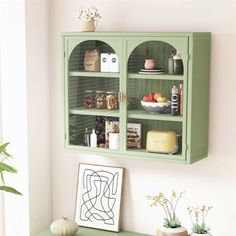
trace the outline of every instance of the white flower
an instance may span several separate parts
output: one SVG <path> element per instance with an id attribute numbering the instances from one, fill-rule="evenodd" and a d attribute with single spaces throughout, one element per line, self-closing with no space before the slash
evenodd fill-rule
<path id="1" fill-rule="evenodd" d="M 93 17 L 95 21 L 96 20 L 97 20 L 101 18 L 101 17 L 98 12 L 98 10 L 94 7 L 90 7 L 92 8 L 83 8 L 80 13 L 76 12 L 75 14 L 75 18 L 77 19 L 81 19 L 83 21 L 88 21 L 92 19 Z"/>

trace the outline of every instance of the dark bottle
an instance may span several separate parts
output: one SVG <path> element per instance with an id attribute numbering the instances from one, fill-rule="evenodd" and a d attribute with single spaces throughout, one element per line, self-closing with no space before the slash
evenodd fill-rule
<path id="1" fill-rule="evenodd" d="M 174 58 L 175 53 L 176 52 L 172 51 L 171 55 L 168 59 L 168 74 L 174 74 L 174 61 L 173 56 Z"/>
<path id="2" fill-rule="evenodd" d="M 178 87 L 174 86 L 173 86 L 171 96 L 171 114 L 174 116 L 179 115 L 179 94 Z"/>
<path id="3" fill-rule="evenodd" d="M 173 58 L 173 73 L 176 74 L 183 74 L 183 62 L 181 57 L 179 53 L 178 54 L 178 50 L 176 54 Z"/>
<path id="4" fill-rule="evenodd" d="M 90 136 L 88 128 L 85 128 L 84 139 L 84 145 L 86 146 L 90 146 Z"/>

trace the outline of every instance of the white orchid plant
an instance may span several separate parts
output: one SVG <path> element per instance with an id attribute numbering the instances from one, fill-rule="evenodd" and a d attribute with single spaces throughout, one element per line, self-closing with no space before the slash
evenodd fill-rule
<path id="1" fill-rule="evenodd" d="M 212 208 L 212 206 L 207 206 L 204 205 L 200 206 L 194 206 L 196 207 L 191 206 L 187 208 L 187 209 L 189 213 L 192 224 L 193 225 L 192 228 L 193 233 L 202 234 L 204 234 L 209 233 L 210 229 L 208 226 L 206 226 L 205 220 L 208 213 Z"/>
<path id="2" fill-rule="evenodd" d="M 168 198 L 162 193 L 160 193 L 154 196 L 147 196 L 147 199 L 152 201 L 151 207 L 155 207 L 155 206 L 159 205 L 164 209 L 166 216 L 164 219 L 164 224 L 163 226 L 167 228 L 176 228 L 181 226 L 181 223 L 176 215 L 176 210 L 178 203 L 184 192 L 180 192 L 179 194 L 174 191 L 173 190 L 170 198 Z"/>
<path id="3" fill-rule="evenodd" d="M 100 19 L 101 17 L 99 13 L 98 12 L 97 8 L 93 7 L 89 7 L 91 8 L 83 8 L 80 12 L 76 12 L 75 14 L 75 18 L 77 19 L 81 19 L 83 21 L 90 21 L 92 19 L 96 20 L 96 21 Z"/>

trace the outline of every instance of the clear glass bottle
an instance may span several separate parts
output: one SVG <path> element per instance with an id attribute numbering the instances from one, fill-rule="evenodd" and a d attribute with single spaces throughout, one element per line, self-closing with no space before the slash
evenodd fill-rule
<path id="1" fill-rule="evenodd" d="M 106 96 L 106 106 L 108 110 L 111 110 L 118 109 L 118 101 L 117 92 L 113 91 L 107 91 Z"/>

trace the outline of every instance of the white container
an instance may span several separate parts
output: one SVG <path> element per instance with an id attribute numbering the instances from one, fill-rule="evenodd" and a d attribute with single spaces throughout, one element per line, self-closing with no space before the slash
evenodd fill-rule
<path id="1" fill-rule="evenodd" d="M 94 129 L 93 129 L 91 134 L 90 137 L 90 147 L 97 147 L 97 136 Z"/>
<path id="2" fill-rule="evenodd" d="M 119 71 L 118 64 L 118 56 L 114 53 L 101 53 L 101 72 L 117 72 Z"/>
<path id="3" fill-rule="evenodd" d="M 119 133 L 109 133 L 109 149 L 118 149 L 119 147 Z"/>
<path id="4" fill-rule="evenodd" d="M 109 72 L 117 72 L 119 71 L 118 64 L 118 56 L 116 54 L 112 53 L 109 55 Z"/>

